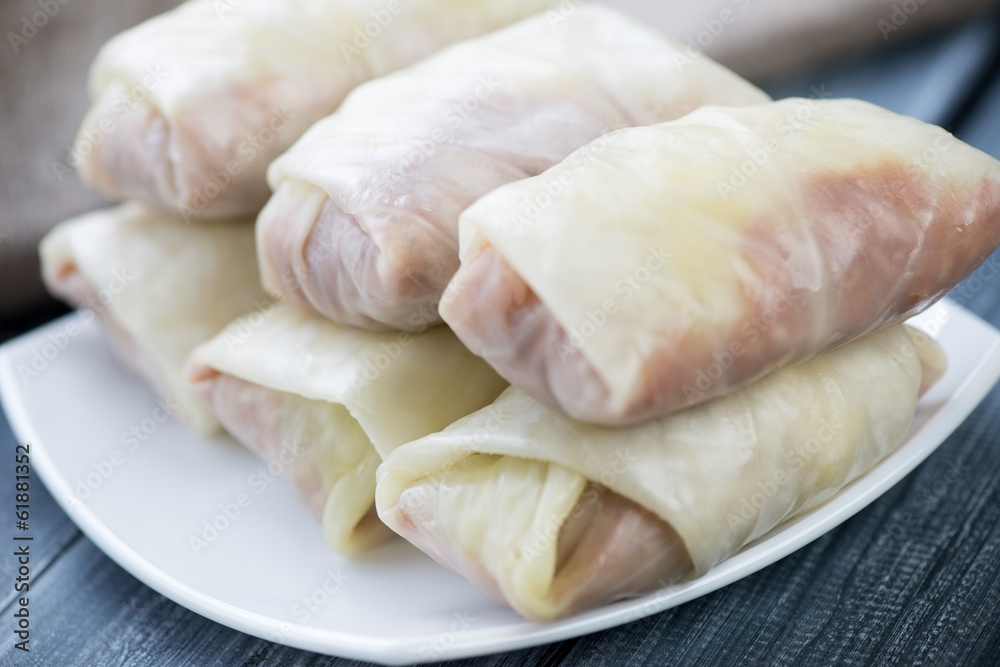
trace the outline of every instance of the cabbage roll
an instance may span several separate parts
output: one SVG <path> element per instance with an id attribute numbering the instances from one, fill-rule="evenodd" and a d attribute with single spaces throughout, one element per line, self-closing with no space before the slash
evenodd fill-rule
<path id="1" fill-rule="evenodd" d="M 637 595 L 705 572 L 788 519 L 817 507 L 872 467 L 902 442 L 914 415 L 918 396 L 943 374 L 945 362 L 940 348 L 923 334 L 896 325 L 774 373 L 745 388 L 673 415 L 627 428 L 612 429 L 573 421 L 512 387 L 488 407 L 438 433 L 396 449 L 378 469 L 377 510 L 386 524 L 444 565 L 468 578 L 485 592 L 531 620 L 550 620 L 619 598 Z"/>
<path id="2" fill-rule="evenodd" d="M 441 321 L 436 307 L 458 266 L 458 215 L 480 197 L 502 185 L 538 174 L 613 128 L 652 124 L 679 117 L 706 103 L 741 105 L 767 101 L 766 94 L 705 57 L 690 57 L 678 46 L 608 8 L 582 7 L 554 25 L 550 15 L 540 15 L 496 33 L 454 46 L 410 68 L 357 88 L 336 113 L 316 124 L 268 170 L 268 180 L 276 193 L 259 218 L 258 236 L 264 286 L 341 324 L 373 329 L 422 330 Z"/>
<path id="3" fill-rule="evenodd" d="M 492 402 L 506 385 L 485 363 L 469 353 L 444 326 L 420 335 L 365 332 L 346 328 L 286 304 L 240 318 L 191 354 L 185 376 L 190 387 L 215 413 L 229 432 L 266 462 L 280 460 L 291 472 L 291 482 L 305 505 L 322 524 L 327 542 L 338 552 L 355 555 L 377 545 L 392 535 L 374 514 L 375 472 L 381 458 L 398 446 L 436 431 Z"/>
<path id="4" fill-rule="evenodd" d="M 506 0 L 500 3 L 477 0 L 242 0 L 238 4 L 206 0 L 189 0 L 175 9 L 116 36 L 101 50 L 91 70 L 89 87 L 93 104 L 79 131 L 73 155 L 83 179 L 110 197 L 143 199 L 189 216 L 231 216 L 257 213 L 270 194 L 264 177 L 268 164 L 290 146 L 314 122 L 335 110 L 349 91 L 361 83 L 410 64 L 452 42 L 480 35 L 546 9 L 554 0 Z"/>
<path id="5" fill-rule="evenodd" d="M 443 318 L 474 353 L 484 356 L 511 384 L 578 419 L 612 426 L 665 415 L 744 386 L 768 373 L 919 313 L 972 272 L 1000 243 L 1000 162 L 961 142 L 943 130 L 860 101 L 791 99 L 743 108 L 704 107 L 679 120 L 651 127 L 621 130 L 584 149 L 538 177 L 502 187 L 479 200 L 460 217 L 462 267 L 447 290 L 456 297 L 441 304 Z M 557 197 L 552 188 L 569 180 Z"/>
<path id="6" fill-rule="evenodd" d="M 236 317 L 251 310 L 270 307 L 271 302 L 259 284 L 252 220 L 221 222 L 209 225 L 186 225 L 178 218 L 135 201 L 110 209 L 94 212 L 58 225 L 40 243 L 43 280 L 52 294 L 83 310 L 88 321 L 96 315 L 102 321 L 122 362 L 153 386 L 185 423 L 208 435 L 220 428 L 216 419 L 185 386 L 181 378 L 184 361 L 194 347 L 215 335 Z"/>

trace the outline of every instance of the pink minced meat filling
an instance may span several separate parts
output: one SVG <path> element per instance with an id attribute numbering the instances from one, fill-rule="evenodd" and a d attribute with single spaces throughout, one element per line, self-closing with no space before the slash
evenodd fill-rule
<path id="1" fill-rule="evenodd" d="M 387 330 L 392 328 L 388 322 L 403 330 L 418 330 L 438 321 L 437 301 L 448 281 L 458 268 L 457 239 L 447 236 L 412 212 L 386 210 L 381 215 L 383 225 L 392 225 L 407 230 L 398 242 L 376 241 L 355 215 L 348 214 L 324 195 L 320 211 L 310 227 L 304 245 L 296 244 L 298 228 L 307 222 L 302 219 L 295 203 L 287 202 L 287 207 L 277 206 L 285 200 L 279 195 L 269 208 L 278 208 L 261 227 L 260 252 L 268 273 L 279 281 L 272 287 L 299 307 L 319 313 L 341 324 L 373 330 Z"/>
<path id="2" fill-rule="evenodd" d="M 227 431 L 263 461 L 280 461 L 281 450 L 286 444 L 283 402 L 283 393 L 227 375 L 207 370 L 192 380 L 190 385 L 202 402 L 212 410 Z M 321 520 L 326 499 L 322 480 L 316 470 L 304 459 L 298 459 L 291 465 L 292 482 L 301 500 L 317 520 Z"/>
<path id="3" fill-rule="evenodd" d="M 678 581 L 689 574 L 693 567 L 686 548 L 678 535 L 668 524 L 634 502 L 596 483 L 589 483 L 559 531 L 556 568 L 547 597 L 566 606 L 563 616 L 618 599 L 637 596 Z M 420 489 L 410 488 L 403 492 L 394 508 L 396 529 L 402 536 L 446 567 L 470 580 L 491 597 L 510 606 L 492 573 L 488 572 L 473 554 L 461 553 L 435 516 L 433 496 Z"/>

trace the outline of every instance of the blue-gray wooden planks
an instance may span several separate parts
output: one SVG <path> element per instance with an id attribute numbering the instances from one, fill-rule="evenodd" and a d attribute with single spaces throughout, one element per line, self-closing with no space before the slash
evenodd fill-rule
<path id="1" fill-rule="evenodd" d="M 975 107 L 964 120 L 960 126 L 955 128 L 956 134 L 963 140 L 1000 159 L 1000 74 L 994 72 L 995 76 L 980 91 L 981 95 Z M 1000 37 L 994 43 L 1000 42 Z"/>

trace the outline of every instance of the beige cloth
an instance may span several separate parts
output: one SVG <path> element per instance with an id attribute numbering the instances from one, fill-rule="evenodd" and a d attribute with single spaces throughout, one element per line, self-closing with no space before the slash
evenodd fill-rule
<path id="1" fill-rule="evenodd" d="M 101 197 L 87 190 L 65 163 L 78 126 L 87 108 L 86 73 L 99 47 L 114 34 L 179 3 L 175 0 L 93 0 L 60 4 L 52 17 L 37 20 L 43 27 L 25 27 L 41 9 L 34 0 L 0 2 L 0 161 L 0 318 L 6 320 L 42 303 L 45 298 L 39 273 L 37 246 L 40 237 L 59 221 L 106 204 Z M 706 43 L 705 52 L 742 73 L 760 80 L 859 49 L 897 43 L 924 31 L 927 27 L 957 19 L 979 7 L 999 4 L 996 0 L 707 0 L 602 0 L 635 15 L 683 42 Z M 564 0 L 562 11 L 571 11 L 579 0 Z M 701 34 L 714 27 L 718 35 Z M 20 36 L 13 44 L 9 32 Z"/>

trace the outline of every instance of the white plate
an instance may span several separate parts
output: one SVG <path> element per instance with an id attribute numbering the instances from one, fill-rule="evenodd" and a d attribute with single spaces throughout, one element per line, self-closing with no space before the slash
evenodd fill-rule
<path id="1" fill-rule="evenodd" d="M 78 315 L 70 315 L 0 347 L 0 393 L 14 431 L 21 440 L 30 442 L 34 468 L 72 519 L 105 553 L 146 584 L 182 605 L 237 630 L 299 648 L 346 657 L 395 664 L 448 659 L 506 651 L 565 639 L 615 626 L 689 601 L 763 568 L 813 540 L 865 507 L 925 459 L 968 415 L 1000 377 L 1000 333 L 965 310 L 943 302 L 918 319 L 944 346 L 951 363 L 946 377 L 921 400 L 912 431 L 900 449 L 821 508 L 779 528 L 697 580 L 546 625 L 526 622 L 400 540 L 354 562 L 328 552 L 318 528 L 282 479 L 268 482 L 256 473 L 263 465 L 227 438 L 201 439 L 172 420 L 156 424 L 156 396 L 117 364 L 97 324 L 88 324 L 73 336 L 66 328 L 81 321 Z M 210 544 L 196 553 L 188 538 L 201 536 L 206 521 L 224 527 Z M 126 444 L 122 434 L 135 427 L 144 439 Z M 250 505 L 240 508 L 233 501 L 245 493 Z"/>

